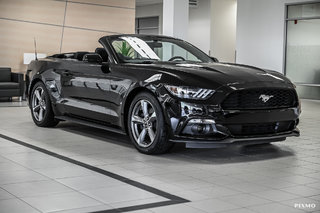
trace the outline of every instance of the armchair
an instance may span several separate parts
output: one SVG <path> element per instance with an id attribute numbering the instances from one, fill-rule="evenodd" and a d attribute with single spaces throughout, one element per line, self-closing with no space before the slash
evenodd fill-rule
<path id="1" fill-rule="evenodd" d="M 11 72 L 11 68 L 0 68 L 0 98 L 3 97 L 9 97 L 9 98 L 17 96 L 21 99 L 23 95 L 24 89 L 24 81 L 23 74 L 19 73 L 13 73 Z"/>

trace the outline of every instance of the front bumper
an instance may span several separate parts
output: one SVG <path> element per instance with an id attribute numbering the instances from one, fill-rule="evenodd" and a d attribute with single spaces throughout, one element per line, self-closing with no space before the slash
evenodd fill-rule
<path id="1" fill-rule="evenodd" d="M 284 141 L 287 137 L 296 136 L 296 137 L 300 136 L 300 132 L 298 128 L 297 128 L 290 132 L 287 132 L 281 133 L 274 135 L 259 136 L 249 137 L 243 137 L 239 138 L 233 137 L 228 137 L 221 140 L 205 140 L 188 138 L 180 137 L 175 137 L 174 139 L 170 139 L 171 142 L 178 143 L 184 143 L 186 144 L 186 148 L 221 148 L 226 147 L 232 145 L 250 145 L 267 143 Z"/>
<path id="2" fill-rule="evenodd" d="M 180 102 L 179 105 L 179 113 L 177 113 L 177 106 L 175 109 L 177 116 L 171 115 L 169 118 L 171 122 L 172 132 L 170 139 L 171 142 L 180 143 L 185 143 L 187 148 L 216 148 L 225 147 L 234 144 L 242 144 L 240 145 L 267 143 L 286 140 L 286 137 L 299 136 L 300 134 L 299 130 L 296 128 L 299 122 L 300 106 L 282 109 L 262 110 L 224 110 L 218 105 L 208 105 Z"/>

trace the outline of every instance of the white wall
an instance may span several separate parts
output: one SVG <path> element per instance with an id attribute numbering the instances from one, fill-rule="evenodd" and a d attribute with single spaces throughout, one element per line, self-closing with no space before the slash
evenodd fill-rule
<path id="1" fill-rule="evenodd" d="M 171 36 L 174 37 L 186 40 L 188 37 L 188 28 L 189 20 L 188 22 L 189 10 L 189 0 L 163 0 L 163 35 Z"/>
<path id="2" fill-rule="evenodd" d="M 217 57 L 220 61 L 233 62 L 235 61 L 236 36 L 236 14 L 237 0 L 199 0 L 199 6 L 196 8 L 189 8 L 189 21 L 186 35 L 185 36 L 186 40 L 198 47 L 203 51 L 208 54 L 210 50 L 210 55 Z M 160 30 L 159 34 L 163 34 L 163 26 L 162 21 L 163 17 L 163 4 L 156 4 L 152 5 L 136 6 L 136 17 L 142 17 L 159 16 L 160 24 Z M 164 14 L 166 14 L 165 10 Z M 174 0 L 167 0 L 170 1 Z"/>
<path id="3" fill-rule="evenodd" d="M 216 57 L 221 61 L 228 62 L 235 62 L 236 33 L 237 5 L 237 0 L 211 0 L 211 40 L 210 55 Z"/>
<path id="4" fill-rule="evenodd" d="M 236 60 L 237 63 L 246 64 L 274 70 L 278 71 L 283 73 L 284 53 L 284 42 L 285 10 L 285 3 L 302 2 L 311 0 L 238 0 L 237 19 L 237 30 L 236 49 L 237 53 Z"/>
<path id="5" fill-rule="evenodd" d="M 163 23 L 162 25 L 163 15 L 163 5 L 162 3 L 160 4 L 155 4 L 149 5 L 137 6 L 136 9 L 136 18 L 152 17 L 157 16 L 159 17 L 159 34 L 162 34 L 162 29 Z"/>
<path id="6" fill-rule="evenodd" d="M 210 50 L 210 39 L 211 41 L 210 33 L 211 25 L 210 27 L 211 17 L 210 4 L 210 0 L 199 0 L 199 6 L 196 8 L 189 8 L 189 19 L 188 38 L 187 40 L 191 43 L 199 48 L 203 51 L 208 54 Z"/>

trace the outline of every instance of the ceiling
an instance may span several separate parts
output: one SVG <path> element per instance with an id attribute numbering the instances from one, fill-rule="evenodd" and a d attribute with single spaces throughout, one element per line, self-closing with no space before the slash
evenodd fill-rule
<path id="1" fill-rule="evenodd" d="M 136 6 L 141 6 L 153 4 L 158 4 L 163 2 L 163 0 L 136 0 Z"/>

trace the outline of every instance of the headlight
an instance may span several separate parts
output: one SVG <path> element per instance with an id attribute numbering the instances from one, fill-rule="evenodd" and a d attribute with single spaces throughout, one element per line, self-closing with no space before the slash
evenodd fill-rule
<path id="1" fill-rule="evenodd" d="M 188 99 L 204 100 L 209 98 L 213 93 L 214 95 L 215 90 L 199 88 L 195 88 L 183 86 L 179 86 L 165 85 L 165 88 L 173 95 L 179 98 Z"/>

